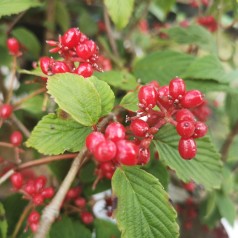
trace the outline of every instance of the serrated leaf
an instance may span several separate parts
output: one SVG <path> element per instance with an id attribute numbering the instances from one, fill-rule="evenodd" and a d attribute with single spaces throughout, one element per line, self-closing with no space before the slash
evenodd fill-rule
<path id="1" fill-rule="evenodd" d="M 87 238 L 91 238 L 92 236 L 92 235 L 89 229 L 82 225 L 79 220 L 74 220 L 68 217 L 64 216 L 63 216 L 61 220 L 57 222 L 54 223 L 50 231 L 50 238 L 60 238 L 58 237 L 67 238 L 80 238 L 78 237 Z"/>
<path id="2" fill-rule="evenodd" d="M 216 54 L 217 53 L 216 44 L 211 33 L 203 27 L 198 25 L 192 25 L 186 28 L 182 27 L 176 26 L 169 29 L 168 32 L 170 38 L 174 40 L 180 44 L 195 44 L 201 48 L 209 51 L 214 54 Z"/>
<path id="3" fill-rule="evenodd" d="M 41 48 L 40 43 L 36 36 L 30 31 L 27 29 L 23 27 L 17 27 L 19 28 L 15 28 L 11 33 L 13 36 L 17 38 L 27 51 L 27 54 L 32 58 L 36 59 L 39 57 L 40 51 Z"/>
<path id="4" fill-rule="evenodd" d="M 8 227 L 7 222 L 5 215 L 5 210 L 1 202 L 0 205 L 0 238 L 6 238 L 7 236 L 7 231 Z"/>
<path id="5" fill-rule="evenodd" d="M 219 188 L 221 184 L 221 178 L 222 180 L 221 172 L 222 174 L 221 167 L 220 156 L 214 147 L 208 135 L 200 139 L 196 139 L 197 147 L 197 155 L 194 159 L 190 160 L 183 160 L 180 156 L 178 150 L 178 143 L 180 138 L 176 132 L 175 127 L 168 125 L 161 128 L 153 141 L 158 151 L 160 159 L 168 166 L 172 169 L 175 170 L 178 177 L 185 182 L 192 180 L 199 184 L 202 184 L 209 190 L 213 188 Z"/>
<path id="6" fill-rule="evenodd" d="M 217 57 L 213 55 L 208 55 L 203 57 L 195 59 L 182 75 L 182 77 L 189 78 L 204 80 L 214 80 L 220 83 L 228 83 L 230 80 L 229 76 L 225 71 L 221 63 Z"/>
<path id="7" fill-rule="evenodd" d="M 238 104 L 238 93 L 230 93 L 226 95 L 225 106 L 226 112 L 229 119 L 229 123 L 230 129 L 234 129 L 233 128 L 238 120 L 238 115 L 235 109 L 234 111 L 234 108 L 236 108 Z"/>
<path id="8" fill-rule="evenodd" d="M 104 4 L 106 5 L 108 12 L 112 20 L 116 26 L 117 28 L 121 29 L 125 27 L 128 23 L 133 10 L 134 2 L 134 0 L 104 0 Z"/>
<path id="9" fill-rule="evenodd" d="M 114 105 L 115 97 L 113 92 L 108 84 L 102 81 L 97 79 L 97 78 L 93 76 L 87 79 L 91 82 L 92 82 L 97 91 L 100 96 L 101 100 L 101 116 L 104 116 L 111 112 L 112 109 Z"/>
<path id="10" fill-rule="evenodd" d="M 128 91 L 129 90 L 134 90 L 138 85 L 134 76 L 126 72 L 111 70 L 112 71 L 107 71 L 102 73 L 96 72 L 95 75 L 100 79 L 106 82 L 110 85 L 116 88 Z"/>
<path id="11" fill-rule="evenodd" d="M 130 111 L 136 112 L 139 108 L 138 105 L 139 100 L 138 102 L 138 91 L 136 90 L 137 91 L 127 93 L 122 99 L 120 103 L 120 107 L 121 106 L 126 109 Z"/>
<path id="12" fill-rule="evenodd" d="M 193 56 L 186 54 L 168 50 L 164 51 L 160 51 L 149 54 L 137 62 L 132 70 L 137 78 L 140 78 L 143 83 L 147 83 L 153 80 L 156 80 L 162 85 L 168 84 L 173 77 L 177 76 L 181 76 L 186 70 L 195 58 Z"/>
<path id="13" fill-rule="evenodd" d="M 49 155 L 55 155 L 64 153 L 66 151 L 75 152 L 80 151 L 84 144 L 86 136 L 91 132 L 91 128 L 83 126 L 77 122 L 71 119 L 67 119 L 59 118 L 54 114 L 50 114 L 45 116 L 41 119 L 33 130 L 30 137 L 26 143 L 27 147 L 33 147 L 41 153 Z"/>
<path id="14" fill-rule="evenodd" d="M 134 237 L 141 238 L 174 238 L 178 237 L 178 227 L 176 223 L 176 214 L 169 201 L 167 193 L 165 192 L 158 179 L 157 179 L 150 174 L 136 167 L 118 167 L 113 177 L 112 182 L 113 193 L 115 194 L 118 199 L 117 207 L 115 215 L 117 220 L 118 226 L 122 233 L 122 238 L 130 238 Z"/>
<path id="15" fill-rule="evenodd" d="M 10 15 L 19 13 L 33 7 L 38 7 L 42 5 L 43 4 L 39 2 L 41 1 L 35 0 L 10 0 L 12 1 L 6 0 L 1 0 L 0 3 L 0 18 L 3 16 L 8 16 Z"/>
<path id="16" fill-rule="evenodd" d="M 62 1 L 61 0 L 57 0 L 56 5 L 56 11 L 55 15 L 57 24 L 60 26 L 63 32 L 67 31 L 70 27 L 70 16 L 68 11 L 67 8 L 66 4 Z"/>
<path id="17" fill-rule="evenodd" d="M 116 238 L 120 238 L 120 233 L 116 225 L 116 224 L 113 223 L 109 221 L 101 219 L 96 219 L 94 222 L 94 223 L 96 230 L 96 238 L 112 238 L 112 237 Z"/>
<path id="18" fill-rule="evenodd" d="M 91 126 L 96 124 L 101 115 L 101 98 L 97 90 L 93 84 L 88 80 L 78 75 L 69 73 L 62 74 L 57 74 L 48 78 L 47 87 L 48 91 L 54 98 L 59 107 L 68 113 L 77 121 L 81 124 L 85 126 Z"/>

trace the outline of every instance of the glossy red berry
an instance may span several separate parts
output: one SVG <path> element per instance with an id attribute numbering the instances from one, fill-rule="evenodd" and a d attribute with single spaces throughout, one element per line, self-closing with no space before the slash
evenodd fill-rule
<path id="1" fill-rule="evenodd" d="M 75 69 L 74 73 L 75 73 L 82 76 L 86 78 L 92 76 L 93 72 L 93 69 L 91 64 L 87 63 L 81 63 L 78 68 Z"/>
<path id="2" fill-rule="evenodd" d="M 39 224 L 40 223 L 33 223 L 29 224 L 29 226 L 32 232 L 34 233 L 38 230 Z"/>
<path id="3" fill-rule="evenodd" d="M 22 133 L 19 131 L 15 131 L 11 134 L 10 138 L 10 141 L 12 145 L 16 146 L 20 146 L 22 142 L 23 138 Z"/>
<path id="4" fill-rule="evenodd" d="M 195 157 L 197 152 L 197 149 L 195 141 L 192 138 L 186 139 L 181 138 L 179 141 L 178 150 L 180 154 L 181 157 L 186 160 L 189 160 Z"/>
<path id="5" fill-rule="evenodd" d="M 138 163 L 138 159 L 137 157 L 139 150 L 138 146 L 136 145 L 132 142 L 125 140 L 119 140 L 116 144 L 117 147 L 117 151 L 116 158 L 119 163 L 130 166 L 135 165 Z"/>
<path id="6" fill-rule="evenodd" d="M 81 208 L 84 208 L 86 206 L 86 202 L 87 203 L 85 198 L 79 197 L 80 198 L 76 198 L 74 201 L 74 203 L 77 207 Z"/>
<path id="7" fill-rule="evenodd" d="M 193 182 L 188 182 L 190 183 L 185 183 L 183 184 L 183 188 L 190 192 L 193 192 L 195 190 L 196 186 L 197 185 Z"/>
<path id="8" fill-rule="evenodd" d="M 19 41 L 15 38 L 9 38 L 7 41 L 7 46 L 10 54 L 16 56 L 18 56 L 20 53 L 20 46 Z"/>
<path id="9" fill-rule="evenodd" d="M 20 189 L 23 185 L 23 177 L 21 173 L 17 172 L 13 174 L 10 178 L 12 184 L 15 189 Z"/>
<path id="10" fill-rule="evenodd" d="M 44 176 L 39 176 L 39 177 L 35 179 L 34 183 L 35 183 L 36 192 L 38 192 L 42 190 L 46 184 L 47 182 L 47 178 Z"/>
<path id="11" fill-rule="evenodd" d="M 159 83 L 157 82 L 159 81 L 154 81 L 156 80 L 152 81 L 149 83 L 149 85 L 154 87 L 156 91 L 158 91 L 160 87 Z"/>
<path id="12" fill-rule="evenodd" d="M 55 191 L 53 187 L 46 187 L 48 188 L 43 188 L 42 193 L 41 191 L 41 195 L 46 199 L 49 199 L 53 197 L 55 192 Z"/>
<path id="13" fill-rule="evenodd" d="M 171 97 L 175 100 L 176 99 L 181 99 L 184 94 L 185 94 L 186 88 L 185 84 L 183 80 L 184 79 L 178 78 L 174 78 L 176 79 L 171 80 L 169 84 L 169 93 Z"/>
<path id="14" fill-rule="evenodd" d="M 149 129 L 149 125 L 144 121 L 140 119 L 136 119 L 132 121 L 130 125 L 130 129 L 135 136 L 144 137 L 146 133 L 147 133 Z"/>
<path id="15" fill-rule="evenodd" d="M 173 105 L 173 101 L 169 98 L 169 86 L 163 86 L 161 87 L 160 87 L 157 93 L 158 93 L 158 98 L 157 96 L 158 103 L 160 103 L 163 107 L 168 108 L 172 106 Z"/>
<path id="16" fill-rule="evenodd" d="M 140 104 L 144 105 L 145 107 L 149 107 L 153 108 L 156 104 L 157 95 L 156 88 L 155 90 L 154 86 L 148 85 L 144 85 L 146 86 L 142 86 L 139 91 L 138 96 L 138 97 Z"/>
<path id="17" fill-rule="evenodd" d="M 186 121 L 190 121 L 194 122 L 195 120 L 195 118 L 192 112 L 187 109 L 180 109 L 182 110 L 178 110 L 176 114 L 176 120 L 177 122 Z"/>
<path id="18" fill-rule="evenodd" d="M 76 48 L 76 52 L 78 56 L 79 57 L 84 60 L 85 60 L 89 59 L 92 55 L 96 53 L 97 49 L 97 47 L 94 41 L 90 40 L 87 41 L 83 44 L 79 44 Z"/>
<path id="19" fill-rule="evenodd" d="M 34 205 L 39 206 L 43 204 L 44 202 L 44 197 L 40 194 L 37 194 L 33 195 L 33 196 L 32 200 L 34 204 Z"/>
<path id="20" fill-rule="evenodd" d="M 69 67 L 65 62 L 59 61 L 55 61 L 53 64 L 52 68 L 52 72 L 53 74 L 62 73 L 70 72 L 70 68 Z"/>
<path id="21" fill-rule="evenodd" d="M 112 122 L 114 123 L 109 124 L 106 129 L 105 132 L 105 136 L 108 140 L 112 140 L 114 142 L 121 140 L 125 138 L 125 134 L 126 132 L 125 128 L 121 123 L 117 122 Z"/>
<path id="22" fill-rule="evenodd" d="M 47 75 L 51 75 L 52 73 L 52 68 L 54 61 L 52 58 L 48 57 L 44 56 L 46 57 L 41 57 L 39 63 L 40 63 L 40 67 L 43 73 Z"/>
<path id="23" fill-rule="evenodd" d="M 108 172 L 114 172 L 115 171 L 115 167 L 113 163 L 110 161 L 102 163 L 101 163 L 99 167 L 103 174 L 107 173 Z"/>
<path id="24" fill-rule="evenodd" d="M 114 142 L 110 140 L 106 140 L 104 141 L 103 141 L 98 144 L 97 145 L 94 150 L 94 153 L 93 153 L 96 160 L 100 162 L 104 162 L 112 160 L 115 157 L 117 148 Z"/>
<path id="25" fill-rule="evenodd" d="M 27 220 L 28 222 L 28 224 L 37 223 L 40 221 L 40 214 L 36 211 L 32 211 L 29 215 Z"/>
<path id="26" fill-rule="evenodd" d="M 27 184 L 24 185 L 24 188 L 23 188 L 26 193 L 32 196 L 33 195 L 36 193 L 36 190 L 34 181 L 28 181 Z"/>
<path id="27" fill-rule="evenodd" d="M 196 107 L 202 104 L 204 101 L 202 93 L 198 90 L 189 90 L 191 91 L 187 91 L 181 101 L 181 105 L 186 108 L 191 108 Z"/>
<path id="28" fill-rule="evenodd" d="M 91 224 L 94 220 L 94 219 L 93 215 L 89 212 L 82 212 L 81 214 L 81 218 L 84 224 Z"/>
<path id="29" fill-rule="evenodd" d="M 138 164 L 143 165 L 147 164 L 149 162 L 150 158 L 150 151 L 147 147 L 147 149 L 140 148 L 138 156 Z"/>
<path id="30" fill-rule="evenodd" d="M 0 118 L 7 119 L 10 117 L 13 111 L 13 107 L 9 104 L 2 104 L 4 105 L 0 106 Z"/>
<path id="31" fill-rule="evenodd" d="M 194 133 L 193 138 L 200 138 L 206 135 L 206 134 L 208 130 L 208 129 L 205 123 L 201 122 L 196 122 L 195 126 L 195 130 Z"/>
<path id="32" fill-rule="evenodd" d="M 72 28 L 68 30 L 67 30 L 61 38 L 61 42 L 64 47 L 72 48 L 77 46 L 80 40 L 81 36 L 81 34 L 78 28 Z"/>
<path id="33" fill-rule="evenodd" d="M 100 132 L 93 132 L 89 134 L 86 139 L 86 146 L 91 153 L 94 153 L 94 148 L 95 150 L 96 145 L 103 141 L 105 141 L 105 139 L 104 135 Z"/>
<path id="34" fill-rule="evenodd" d="M 178 122 L 176 128 L 178 134 L 183 138 L 189 138 L 194 135 L 195 127 L 194 122 L 190 121 L 180 121 L 182 122 Z"/>
<path id="35" fill-rule="evenodd" d="M 81 188 L 79 187 L 73 187 L 75 188 L 70 188 L 67 193 L 66 195 L 66 199 L 68 200 L 77 198 L 78 196 L 81 192 Z"/>

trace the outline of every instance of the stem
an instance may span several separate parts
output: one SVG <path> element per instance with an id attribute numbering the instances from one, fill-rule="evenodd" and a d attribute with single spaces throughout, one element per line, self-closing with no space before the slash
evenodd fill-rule
<path id="1" fill-rule="evenodd" d="M 0 142 L 0 147 L 5 147 L 12 148 L 16 148 L 15 146 L 10 143 L 4 142 Z M 26 152 L 25 151 L 19 148 L 16 149 L 18 149 L 18 152 L 22 153 Z"/>
<path id="2" fill-rule="evenodd" d="M 221 153 L 223 162 L 225 162 L 226 161 L 228 156 L 229 150 L 233 142 L 235 137 L 238 133 L 238 121 L 237 121 L 232 129 L 228 135 L 221 148 L 220 153 Z"/>
<path id="3" fill-rule="evenodd" d="M 0 70 L 0 91 L 1 91 L 3 95 L 3 99 L 6 99 L 7 95 L 7 91 L 4 84 L 3 76 Z"/>
<path id="4" fill-rule="evenodd" d="M 27 96 L 23 98 L 17 102 L 13 105 L 14 107 L 15 108 L 19 107 L 21 104 L 37 95 L 42 93 L 46 91 L 46 90 L 45 88 L 41 88 L 33 92 Z"/>
<path id="5" fill-rule="evenodd" d="M 15 228 L 13 233 L 11 237 L 12 238 L 16 238 L 19 231 L 25 219 L 29 212 L 32 208 L 32 204 L 30 202 L 25 208 L 18 221 Z"/>
<path id="6" fill-rule="evenodd" d="M 9 34 L 17 22 L 23 17 L 26 12 L 27 11 L 24 11 L 20 13 L 8 27 L 7 32 L 7 36 Z"/>
<path id="7" fill-rule="evenodd" d="M 22 132 L 25 136 L 25 137 L 29 138 L 30 136 L 30 132 L 24 125 L 23 123 L 22 125 L 22 122 L 18 120 L 16 116 L 13 114 L 12 113 L 11 119 Z"/>

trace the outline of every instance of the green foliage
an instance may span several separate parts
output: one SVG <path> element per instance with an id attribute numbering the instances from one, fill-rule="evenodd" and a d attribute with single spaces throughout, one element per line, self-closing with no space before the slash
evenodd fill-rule
<path id="1" fill-rule="evenodd" d="M 176 132 L 175 128 L 170 125 L 161 128 L 153 141 L 155 146 L 158 151 L 160 157 L 163 162 L 172 169 L 175 170 L 178 177 L 185 182 L 192 180 L 199 184 L 204 185 L 209 191 L 213 188 L 219 188 L 221 184 L 221 166 L 220 157 L 210 140 L 208 136 L 196 140 L 198 153 L 196 157 L 190 161 L 184 160 L 180 157 L 178 150 L 178 145 L 179 137 Z"/>
<path id="2" fill-rule="evenodd" d="M 50 155 L 54 155 L 61 154 L 67 151 L 75 152 L 80 150 L 84 146 L 86 136 L 91 132 L 91 129 L 82 125 L 68 117 L 68 116 L 65 112 L 61 118 L 54 114 L 49 114 L 43 117 L 41 121 L 39 121 L 37 125 L 32 132 L 30 137 L 25 144 L 29 147 L 33 147 L 41 153 Z"/>
<path id="3" fill-rule="evenodd" d="M 123 167 L 121 168 L 117 168 L 112 180 L 112 186 L 114 194 L 117 196 L 118 200 L 117 208 L 115 213 L 118 225 L 122 233 L 122 238 L 142 237 L 153 238 L 161 237 L 172 238 L 178 237 L 178 227 L 176 223 L 176 213 L 169 202 L 167 193 L 165 192 L 158 179 L 157 179 L 150 174 L 136 167 Z"/>
<path id="4" fill-rule="evenodd" d="M 225 104 L 226 113 L 229 119 L 229 123 L 230 129 L 233 129 L 238 120 L 238 114 L 234 108 L 236 108 L 238 104 L 238 94 L 236 93 L 230 93 L 226 95 L 226 99 Z"/>
<path id="5" fill-rule="evenodd" d="M 94 223 L 96 230 L 96 237 L 99 238 L 113 238 L 111 237 L 117 238 L 121 238 L 120 233 L 116 225 L 113 223 L 106 220 L 100 219 L 96 219 Z"/>
<path id="6" fill-rule="evenodd" d="M 70 27 L 70 16 L 68 11 L 67 8 L 66 4 L 62 1 L 61 0 L 57 0 L 56 5 L 56 11 L 55 15 L 56 19 L 56 23 L 59 25 L 63 32 L 67 31 Z"/>
<path id="7" fill-rule="evenodd" d="M 104 4 L 106 5 L 108 12 L 112 20 L 116 26 L 117 28 L 121 29 L 125 27 L 128 23 L 133 10 L 134 0 L 104 0 Z"/>
<path id="8" fill-rule="evenodd" d="M 63 216 L 61 220 L 54 223 L 50 231 L 50 238 L 60 238 L 58 237 L 67 238 L 78 238 L 80 233 L 80 237 L 85 238 L 91 238 L 91 234 L 90 230 L 83 225 L 78 221 L 68 218 L 70 217 Z"/>
<path id="9" fill-rule="evenodd" d="M 170 12 L 169 11 L 173 6 L 175 2 L 175 0 L 155 0 L 153 1 L 156 6 L 157 6 L 166 13 Z"/>
<path id="10" fill-rule="evenodd" d="M 0 18 L 3 16 L 8 16 L 14 14 L 20 13 L 20 12 L 28 10 L 29 8 L 38 7 L 42 5 L 42 3 L 38 0 L 10 0 L 12 1 L 6 0 L 1 0 L 0 5 Z"/>
<path id="11" fill-rule="evenodd" d="M 7 232 L 8 226 L 5 215 L 5 210 L 2 204 L 0 202 L 0 238 L 6 238 L 7 236 Z"/>
<path id="12" fill-rule="evenodd" d="M 125 95 L 122 99 L 120 103 L 121 106 L 126 109 L 130 111 L 136 112 L 138 109 L 138 90 L 135 91 L 131 92 L 130 92 Z"/>

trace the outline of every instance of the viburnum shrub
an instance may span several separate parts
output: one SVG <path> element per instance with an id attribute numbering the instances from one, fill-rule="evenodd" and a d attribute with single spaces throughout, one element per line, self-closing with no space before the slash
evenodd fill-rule
<path id="1" fill-rule="evenodd" d="M 238 116 L 236 108 L 238 104 L 236 58 L 236 21 L 235 16 L 237 4 L 234 0 L 222 1 L 197 0 L 187 1 L 112 1 L 40 1 L 0 1 L 0 149 L 0 237 L 69 238 L 79 237 L 86 238 L 152 238 L 201 237 L 222 238 L 228 236 L 221 220 L 226 219 L 232 226 L 236 218 L 237 184 L 237 150 Z"/>

